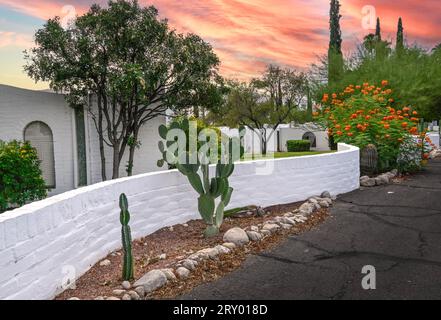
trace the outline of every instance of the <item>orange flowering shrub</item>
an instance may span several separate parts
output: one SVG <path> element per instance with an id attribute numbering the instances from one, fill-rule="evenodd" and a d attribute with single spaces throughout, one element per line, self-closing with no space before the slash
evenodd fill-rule
<path id="1" fill-rule="evenodd" d="M 388 169 L 395 166 L 402 144 L 412 139 L 412 135 L 418 134 L 418 113 L 409 107 L 399 107 L 391 97 L 392 91 L 387 80 L 383 80 L 379 86 L 366 83 L 362 85 L 349 85 L 342 93 L 324 94 L 322 101 L 322 109 L 314 115 L 328 127 L 329 136 L 332 136 L 335 142 L 344 142 L 363 148 L 370 144 L 374 144 L 377 148 L 379 153 L 380 169 Z"/>

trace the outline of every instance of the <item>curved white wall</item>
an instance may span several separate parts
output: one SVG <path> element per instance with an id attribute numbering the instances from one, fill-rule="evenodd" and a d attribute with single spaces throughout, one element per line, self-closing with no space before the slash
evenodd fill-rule
<path id="1" fill-rule="evenodd" d="M 68 271 L 76 270 L 77 277 L 84 274 L 89 268 L 112 251 L 120 247 L 120 229 L 118 199 L 121 193 L 126 193 L 129 199 L 132 218 L 131 224 L 134 239 L 145 236 L 163 227 L 185 222 L 198 217 L 196 195 L 184 176 L 175 170 L 141 175 L 102 183 L 69 192 L 38 202 L 33 203 L 13 211 L 0 215 L 0 299 L 50 299 L 60 292 L 63 279 Z M 338 153 L 267 161 L 256 161 L 237 164 L 231 183 L 235 190 L 230 208 L 254 204 L 264 206 L 300 201 L 327 190 L 335 195 L 352 191 L 359 187 L 359 149 L 351 146 L 340 144 Z"/>

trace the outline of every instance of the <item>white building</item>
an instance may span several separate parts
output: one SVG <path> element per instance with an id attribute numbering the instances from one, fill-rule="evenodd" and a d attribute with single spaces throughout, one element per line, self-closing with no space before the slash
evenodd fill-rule
<path id="1" fill-rule="evenodd" d="M 50 195 L 62 193 L 82 186 L 96 183 L 101 181 L 101 165 L 98 135 L 89 112 L 76 111 L 66 103 L 63 95 L 53 93 L 21 89 L 0 84 L 0 140 L 6 141 L 13 140 L 29 141 L 36 148 L 39 155 L 44 179 L 51 190 Z M 158 142 L 160 138 L 158 134 L 158 126 L 166 122 L 165 117 L 158 117 L 145 125 L 140 134 L 141 147 L 136 152 L 133 173 L 137 174 L 160 170 L 156 164 L 161 155 L 158 149 Z M 112 150 L 106 146 L 106 169 L 108 178 L 112 176 Z M 128 155 L 128 149 L 125 158 L 121 163 L 120 177 L 126 176 L 126 167 Z"/>
<path id="2" fill-rule="evenodd" d="M 287 152 L 287 141 L 292 140 L 311 140 L 311 151 L 330 151 L 327 131 L 313 123 L 305 123 L 307 124 L 296 125 L 284 124 L 279 126 L 279 127 L 274 133 L 271 129 L 267 131 L 267 150 L 269 153 L 278 152 Z M 261 142 L 259 134 L 246 127 L 246 132 L 243 138 L 244 143 L 245 153 L 249 154 L 253 153 L 258 155 L 261 151 Z M 238 129 L 232 129 L 225 127 L 220 127 L 221 131 L 225 134 L 234 137 L 238 137 L 239 135 Z"/>

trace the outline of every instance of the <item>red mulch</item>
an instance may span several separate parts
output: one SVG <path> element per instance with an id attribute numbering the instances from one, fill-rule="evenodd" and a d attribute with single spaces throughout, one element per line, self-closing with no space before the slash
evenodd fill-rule
<path id="1" fill-rule="evenodd" d="M 231 228 L 236 227 L 245 228 L 263 223 L 274 217 L 290 212 L 298 208 L 304 202 L 275 206 L 265 209 L 270 213 L 262 217 L 255 216 L 236 219 L 232 218 L 226 219 L 221 229 L 221 233 L 216 237 L 208 239 L 203 237 L 203 232 L 206 226 L 202 220 L 194 220 L 187 223 L 188 227 L 181 225 L 174 226 L 172 231 L 168 226 L 142 239 L 133 242 L 133 252 L 135 264 L 135 273 L 137 280 L 148 272 L 154 269 L 171 268 L 179 261 L 197 251 L 223 243 L 222 239 L 225 232 Z M 246 247 L 234 250 L 232 254 L 224 255 L 219 261 L 211 260 L 200 263 L 196 270 L 192 271 L 190 277 L 183 281 L 171 282 L 164 287 L 150 295 L 149 299 L 166 299 L 176 297 L 203 283 L 212 281 L 239 268 L 248 255 L 268 250 L 281 242 L 291 234 L 296 234 L 308 231 L 322 222 L 329 216 L 328 210 L 322 209 L 311 216 L 308 221 L 302 224 L 298 224 L 290 230 L 286 230 L 271 236 L 260 242 L 252 243 Z M 58 296 L 56 300 L 63 300 L 75 297 L 85 300 L 93 299 L 99 296 L 106 297 L 112 296 L 113 289 L 121 289 L 121 274 L 122 266 L 121 249 L 109 255 L 106 259 L 111 261 L 111 266 L 102 266 L 98 263 L 77 281 L 75 290 L 68 290 Z M 166 260 L 157 259 L 162 254 L 166 254 Z"/>

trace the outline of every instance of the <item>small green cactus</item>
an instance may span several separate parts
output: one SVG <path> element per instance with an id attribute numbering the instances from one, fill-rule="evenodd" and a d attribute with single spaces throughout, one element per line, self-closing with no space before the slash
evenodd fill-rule
<path id="1" fill-rule="evenodd" d="M 188 149 L 188 147 L 184 155 L 176 153 L 172 154 L 167 150 L 175 141 L 165 143 L 161 141 L 159 144 L 159 149 L 163 155 L 163 159 L 158 161 L 158 166 L 162 167 L 166 163 L 177 168 L 181 173 L 187 177 L 194 190 L 199 194 L 198 203 L 198 209 L 201 216 L 207 225 L 207 229 L 204 233 L 206 237 L 211 237 L 219 234 L 220 228 L 223 222 L 225 209 L 229 204 L 234 190 L 230 187 L 228 178 L 233 174 L 235 168 L 234 161 L 239 160 L 244 150 L 240 146 L 240 139 L 228 138 L 226 143 L 221 150 L 228 149 L 228 153 L 221 154 L 217 164 L 215 177 L 210 178 L 210 164 L 202 164 L 198 156 L 195 164 L 183 163 L 178 159 L 190 159 L 191 155 Z M 168 129 L 164 124 L 159 129 L 159 133 L 162 139 L 167 140 L 167 135 L 170 129 L 182 129 L 186 134 L 188 140 L 190 124 L 188 120 L 180 122 L 173 122 Z M 239 145 L 240 154 L 236 155 L 232 152 L 234 148 L 234 142 Z M 199 151 L 202 146 L 199 142 L 196 152 Z M 228 159 L 225 158 L 228 154 Z"/>
<path id="2" fill-rule="evenodd" d="M 132 243 L 131 230 L 129 225 L 130 219 L 130 214 L 128 210 L 128 202 L 127 198 L 125 194 L 121 194 L 119 202 L 121 211 L 120 215 L 120 219 L 122 227 L 122 242 L 124 255 L 123 258 L 123 273 L 122 277 L 124 281 L 131 281 L 134 277 L 134 270 L 132 250 Z"/>

